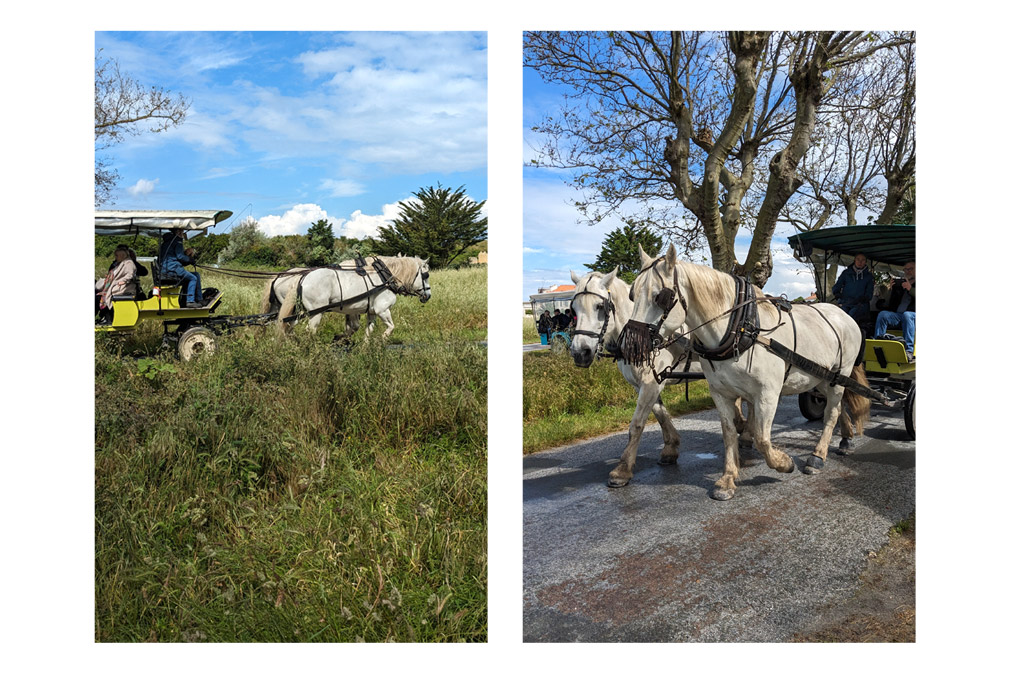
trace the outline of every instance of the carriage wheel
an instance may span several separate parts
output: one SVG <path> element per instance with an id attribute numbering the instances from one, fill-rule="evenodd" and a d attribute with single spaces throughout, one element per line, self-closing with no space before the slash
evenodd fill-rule
<path id="1" fill-rule="evenodd" d="M 819 391 L 813 390 L 807 392 L 801 393 L 798 400 L 800 412 L 806 419 L 811 421 L 822 420 L 826 405 L 826 398 Z"/>
<path id="2" fill-rule="evenodd" d="M 179 337 L 177 347 L 180 358 L 186 363 L 196 357 L 206 354 L 210 354 L 214 352 L 215 348 L 215 335 L 209 328 L 197 326 L 188 329 Z"/>
<path id="3" fill-rule="evenodd" d="M 904 404 L 904 418 L 906 430 L 911 439 L 915 440 L 915 384 L 913 383 Z"/>

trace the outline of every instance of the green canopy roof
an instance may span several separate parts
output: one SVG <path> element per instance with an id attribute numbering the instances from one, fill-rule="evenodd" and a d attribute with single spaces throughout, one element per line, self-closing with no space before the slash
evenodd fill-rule
<path id="1" fill-rule="evenodd" d="M 877 270 L 889 265 L 897 272 L 906 262 L 915 260 L 915 225 L 867 225 L 828 228 L 801 233 L 787 238 L 796 258 L 802 261 L 836 261 L 846 265 L 851 263 L 856 254 L 863 253 Z"/>

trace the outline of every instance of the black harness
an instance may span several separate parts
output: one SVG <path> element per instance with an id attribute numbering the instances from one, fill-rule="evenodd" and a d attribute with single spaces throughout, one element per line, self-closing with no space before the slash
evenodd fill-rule
<path id="1" fill-rule="evenodd" d="M 712 361 L 720 361 L 736 358 L 753 346 L 760 331 L 760 323 L 754 286 L 741 276 L 733 276 L 736 283 L 737 298 L 722 340 L 715 347 L 709 348 L 702 345 L 696 338 L 692 338 L 692 349 L 699 357 Z"/>
<path id="2" fill-rule="evenodd" d="M 575 312 L 575 299 L 582 295 L 591 295 L 603 299 L 604 322 L 599 332 L 587 330 L 574 330 L 571 335 L 583 335 L 597 338 L 595 357 L 601 357 L 601 351 L 603 347 L 604 338 L 609 324 L 610 317 L 613 313 L 616 321 L 616 308 L 608 293 L 608 297 L 603 295 L 589 290 L 584 290 L 577 293 L 572 297 L 571 302 L 573 312 Z M 579 318 L 577 312 L 575 317 Z"/>

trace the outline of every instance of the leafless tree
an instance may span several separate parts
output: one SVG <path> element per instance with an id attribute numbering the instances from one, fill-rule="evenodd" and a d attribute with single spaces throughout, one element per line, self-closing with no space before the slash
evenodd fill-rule
<path id="1" fill-rule="evenodd" d="M 174 95 L 157 86 L 145 86 L 121 71 L 118 60 L 102 56 L 100 49 L 95 58 L 95 196 L 96 206 L 109 202 L 119 176 L 112 166 L 109 158 L 99 154 L 121 141 L 128 135 L 138 135 L 148 132 L 162 132 L 183 123 L 190 104 L 182 95 Z"/>
<path id="2" fill-rule="evenodd" d="M 912 34 L 879 34 L 864 32 L 743 32 L 723 33 L 526 33 L 524 61 L 547 81 L 561 83 L 571 92 L 561 113 L 534 128 L 544 137 L 537 163 L 573 170 L 572 185 L 584 189 L 588 198 L 576 204 L 591 223 L 619 210 L 630 221 L 647 224 L 671 233 L 688 250 L 701 248 L 701 233 L 715 268 L 745 275 L 762 287 L 772 273 L 770 246 L 775 227 L 791 198 L 804 183 L 803 162 L 814 142 L 823 107 L 840 75 L 855 70 L 874 53 L 914 42 Z M 738 263 L 734 249 L 735 238 L 743 225 L 754 231 L 746 261 Z"/>

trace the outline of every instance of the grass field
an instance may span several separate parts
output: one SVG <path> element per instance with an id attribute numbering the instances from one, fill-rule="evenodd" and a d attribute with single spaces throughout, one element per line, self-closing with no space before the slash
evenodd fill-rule
<path id="1" fill-rule="evenodd" d="M 529 453 L 604 433 L 627 429 L 637 401 L 637 393 L 625 380 L 612 360 L 598 360 L 588 369 L 576 368 L 568 354 L 554 355 L 547 350 L 523 354 L 523 452 Z M 713 407 L 706 381 L 690 382 L 690 400 L 686 399 L 684 385 L 667 385 L 661 397 L 672 415 Z"/>
<path id="2" fill-rule="evenodd" d="M 433 297 L 426 305 L 402 296 L 392 311 L 401 348 L 387 348 L 377 340 L 346 352 L 330 346 L 330 336 L 343 329 L 342 317 L 325 317 L 320 334 L 310 335 L 301 327 L 282 340 L 270 328 L 244 328 L 219 338 L 215 354 L 185 364 L 160 349 L 161 331 L 155 324 L 126 339 L 97 335 L 95 359 L 95 638 L 99 641 L 482 641 L 487 639 L 487 352 L 473 341 L 486 338 L 486 269 L 432 272 Z M 221 314 L 258 313 L 262 283 L 207 275 L 203 283 L 225 292 Z"/>

